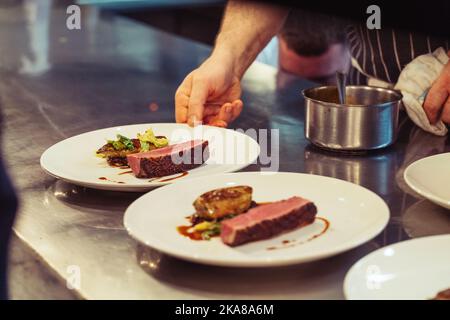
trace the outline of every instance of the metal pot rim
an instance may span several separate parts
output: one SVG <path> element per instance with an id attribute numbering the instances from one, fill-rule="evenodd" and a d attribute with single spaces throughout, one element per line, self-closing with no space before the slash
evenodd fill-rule
<path id="1" fill-rule="evenodd" d="M 308 91 L 321 89 L 328 88 L 336 88 L 336 86 L 325 85 L 323 86 L 319 86 L 306 89 L 302 90 L 301 92 L 304 98 L 314 102 L 320 104 L 331 107 L 340 107 L 345 106 L 353 108 L 381 107 L 385 107 L 394 103 L 397 103 L 402 100 L 403 96 L 400 91 L 382 87 L 363 85 L 350 85 L 346 88 L 362 88 L 372 90 L 374 89 L 378 91 L 385 91 L 397 97 L 395 100 L 389 101 L 377 104 L 363 105 L 344 105 L 336 103 L 331 102 L 327 102 L 315 99 L 307 96 Z"/>

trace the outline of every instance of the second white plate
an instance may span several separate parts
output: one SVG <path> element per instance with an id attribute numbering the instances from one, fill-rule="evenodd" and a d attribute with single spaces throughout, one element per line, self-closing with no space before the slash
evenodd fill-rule
<path id="1" fill-rule="evenodd" d="M 433 202 L 450 210 L 450 153 L 444 153 L 420 159 L 408 166 L 404 173 L 404 178 L 407 184 L 415 191 L 424 197 Z"/>
<path id="2" fill-rule="evenodd" d="M 240 267 L 258 267 L 286 265 L 307 262 L 334 255 L 355 247 L 371 239 L 384 229 L 389 219 L 389 209 L 383 200 L 374 193 L 362 187 L 345 181 L 327 177 L 296 173 L 274 173 L 246 172 L 245 173 L 223 174 L 182 181 L 147 193 L 132 203 L 126 211 L 124 218 L 124 225 L 132 237 L 145 244 L 164 253 L 183 259 L 204 264 Z M 232 248 L 222 243 L 221 238 L 214 238 L 209 241 L 195 241 L 181 235 L 177 232 L 177 226 L 188 224 L 186 217 L 194 212 L 192 203 L 200 194 L 213 189 L 236 185 L 250 185 L 253 189 L 253 200 L 257 202 L 277 201 L 296 195 L 306 198 L 314 202 L 318 209 L 318 216 L 327 220 L 330 224 L 325 233 L 317 237 L 325 228 L 325 220 L 317 219 L 313 224 L 271 239 L 255 242 Z M 288 241 L 290 245 L 282 245 Z"/>
<path id="3" fill-rule="evenodd" d="M 426 300 L 434 298 L 439 292 L 450 288 L 450 256 L 449 252 L 450 244 L 450 235 L 441 235 L 414 239 L 401 242 L 379 249 L 369 254 L 357 262 L 347 273 L 344 283 L 344 292 L 347 299 L 368 300 L 388 299 L 399 300 Z"/>

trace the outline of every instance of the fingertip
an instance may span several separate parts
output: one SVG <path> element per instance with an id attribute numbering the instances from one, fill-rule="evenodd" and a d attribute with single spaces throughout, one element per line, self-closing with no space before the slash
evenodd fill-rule
<path id="1" fill-rule="evenodd" d="M 228 103 L 223 104 L 218 115 L 217 119 L 219 119 L 225 122 L 229 122 L 232 118 L 232 112 L 233 112 L 232 108 L 232 104 L 228 102 Z"/>
<path id="2" fill-rule="evenodd" d="M 233 106 L 235 111 L 238 110 L 239 110 L 239 114 L 240 112 L 241 111 L 243 107 L 243 103 L 242 100 L 236 100 L 233 102 Z"/>
<path id="3" fill-rule="evenodd" d="M 229 125 L 228 124 L 226 121 L 219 119 L 218 119 L 211 121 L 210 125 L 211 124 L 213 126 L 225 128 Z"/>
<path id="4" fill-rule="evenodd" d="M 236 99 L 238 100 L 233 101 L 233 104 L 236 106 L 242 107 L 243 105 L 243 101 L 240 99 Z"/>
<path id="5" fill-rule="evenodd" d="M 186 123 L 187 121 L 187 112 L 186 108 L 185 110 L 180 109 L 176 109 L 175 112 L 175 119 L 177 123 Z"/>
<path id="6" fill-rule="evenodd" d="M 232 116 L 232 120 L 236 119 L 240 114 L 242 112 L 243 106 L 243 102 L 240 100 L 235 100 L 233 103 L 233 109 Z"/>
<path id="7" fill-rule="evenodd" d="M 223 110 L 227 113 L 231 113 L 233 108 L 233 107 L 232 103 L 225 103 L 222 108 L 223 108 Z"/>
<path id="8" fill-rule="evenodd" d="M 180 107 L 176 107 L 175 112 L 175 118 L 177 123 L 186 123 L 187 121 L 187 108 Z"/>
<path id="9" fill-rule="evenodd" d="M 199 119 L 196 115 L 190 115 L 188 121 L 188 125 L 192 127 L 195 127 L 202 124 L 202 121 L 200 120 Z"/>
<path id="10" fill-rule="evenodd" d="M 190 114 L 188 115 L 187 116 L 187 124 L 188 122 L 189 126 L 194 127 L 198 125 L 202 124 L 202 117 L 200 117 L 196 114 Z"/>

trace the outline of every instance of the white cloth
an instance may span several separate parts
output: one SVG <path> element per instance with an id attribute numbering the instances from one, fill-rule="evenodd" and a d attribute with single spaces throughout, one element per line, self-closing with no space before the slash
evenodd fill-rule
<path id="1" fill-rule="evenodd" d="M 448 131 L 445 124 L 440 119 L 434 126 L 430 123 L 423 108 L 423 104 L 426 96 L 432 84 L 438 77 L 442 71 L 445 65 L 449 62 L 449 57 L 442 47 L 435 50 L 434 53 L 422 55 L 416 58 L 405 67 L 400 74 L 397 84 L 395 85 L 395 89 L 400 90 L 403 95 L 403 103 L 409 116 L 414 123 L 421 128 L 426 131 L 434 134 L 440 136 L 446 135 Z"/>

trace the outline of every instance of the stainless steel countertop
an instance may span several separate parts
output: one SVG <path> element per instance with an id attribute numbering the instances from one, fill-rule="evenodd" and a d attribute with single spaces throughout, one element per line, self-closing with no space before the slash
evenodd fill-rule
<path id="1" fill-rule="evenodd" d="M 138 246 L 127 234 L 122 225 L 123 210 L 141 194 L 99 191 L 78 187 L 49 177 L 39 167 L 39 157 L 46 148 L 67 137 L 100 128 L 124 124 L 173 121 L 173 94 L 183 77 L 208 55 L 210 48 L 153 29 L 123 18 L 102 14 L 92 8 L 83 8 L 82 30 L 66 30 L 64 8 L 55 8 L 46 1 L 27 2 L 23 5 L 0 6 L 0 91 L 2 111 L 5 117 L 4 130 L 4 152 L 10 172 L 21 198 L 21 206 L 15 225 L 15 233 L 64 279 L 70 266 L 79 266 L 81 273 L 81 288 L 75 292 L 86 299 L 182 299 L 218 298 L 255 299 L 263 298 L 284 299 L 343 299 L 342 284 L 346 271 L 359 258 L 379 247 L 413 237 L 450 232 L 450 216 L 447 211 L 415 195 L 405 184 L 401 174 L 408 164 L 422 157 L 450 150 L 447 138 L 432 136 L 413 126 L 410 121 L 402 117 L 399 139 L 395 145 L 382 151 L 355 156 L 325 152 L 312 147 L 304 138 L 303 103 L 299 91 L 313 84 L 275 71 L 270 67 L 254 63 L 244 79 L 244 94 L 245 109 L 233 128 L 280 128 L 280 170 L 325 175 L 352 181 L 368 188 L 380 195 L 388 203 L 392 218 L 386 229 L 375 239 L 349 252 L 317 262 L 281 268 L 247 269 L 209 267 L 181 261 Z M 149 103 L 157 103 L 160 109 L 151 113 Z M 257 170 L 260 165 L 252 165 L 244 170 Z"/>

